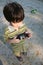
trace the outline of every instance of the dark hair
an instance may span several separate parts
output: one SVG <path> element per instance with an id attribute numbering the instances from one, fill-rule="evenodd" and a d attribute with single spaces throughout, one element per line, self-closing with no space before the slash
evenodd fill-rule
<path id="1" fill-rule="evenodd" d="M 8 20 L 10 22 L 15 22 L 13 21 L 17 22 L 22 21 L 24 18 L 24 10 L 20 4 L 16 2 L 11 2 L 13 3 L 9 3 L 6 5 L 5 6 L 3 10 L 3 13 L 7 21 Z"/>

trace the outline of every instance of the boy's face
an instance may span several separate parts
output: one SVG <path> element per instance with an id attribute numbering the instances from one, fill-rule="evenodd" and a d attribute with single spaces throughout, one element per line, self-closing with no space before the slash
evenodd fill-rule
<path id="1" fill-rule="evenodd" d="M 11 25 L 15 27 L 18 26 L 20 26 L 22 24 L 22 20 L 21 22 L 11 22 Z"/>

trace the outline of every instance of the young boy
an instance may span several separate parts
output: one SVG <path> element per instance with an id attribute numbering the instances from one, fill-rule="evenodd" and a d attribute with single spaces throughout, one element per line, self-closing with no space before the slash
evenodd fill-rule
<path id="1" fill-rule="evenodd" d="M 5 6 L 3 10 L 4 15 L 6 19 L 10 24 L 9 25 L 5 30 L 4 39 L 5 37 L 6 42 L 10 43 L 12 47 L 14 53 L 16 57 L 20 60 L 21 60 L 21 55 L 22 51 L 24 54 L 26 51 L 26 49 L 24 45 L 25 38 L 30 37 L 31 37 L 31 35 L 28 30 L 26 26 L 23 22 L 24 16 L 25 18 L 24 11 L 24 10 L 21 5 L 16 2 L 11 2 L 13 3 L 10 3 L 6 5 Z"/>

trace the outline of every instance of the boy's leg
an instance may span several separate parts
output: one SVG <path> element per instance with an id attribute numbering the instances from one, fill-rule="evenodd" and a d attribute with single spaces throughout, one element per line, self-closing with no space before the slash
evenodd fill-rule
<path id="1" fill-rule="evenodd" d="M 15 55 L 16 56 L 20 56 L 20 50 L 18 46 L 19 45 L 17 45 L 13 47 L 13 52 Z"/>
<path id="2" fill-rule="evenodd" d="M 17 46 L 13 48 L 13 52 L 15 56 L 16 56 L 19 61 L 22 61 L 23 60 L 21 56 L 21 47 L 22 46 L 18 45 Z"/>
<path id="3" fill-rule="evenodd" d="M 25 45 L 26 44 L 22 44 L 22 53 L 23 55 L 27 55 L 27 49 Z"/>

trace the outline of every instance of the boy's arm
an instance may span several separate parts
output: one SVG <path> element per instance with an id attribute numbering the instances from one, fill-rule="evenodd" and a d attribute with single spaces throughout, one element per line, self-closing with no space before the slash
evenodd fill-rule
<path id="1" fill-rule="evenodd" d="M 7 42 L 10 43 L 15 43 L 13 44 L 18 43 L 21 41 L 18 39 L 14 38 L 12 39 L 8 39 Z"/>
<path id="2" fill-rule="evenodd" d="M 27 28 L 25 32 L 28 36 L 28 39 L 32 37 L 32 31 L 31 30 Z"/>
<path id="3" fill-rule="evenodd" d="M 12 38 L 7 36 L 9 35 L 5 34 L 4 37 L 5 42 L 12 43 L 19 43 L 20 41 L 21 40 L 14 38 L 16 37 Z"/>
<path id="4" fill-rule="evenodd" d="M 10 43 L 19 43 L 20 41 L 21 40 L 14 38 L 16 37 L 11 37 L 13 36 L 9 34 L 9 30 L 5 29 L 4 37 L 4 41 Z"/>

